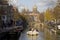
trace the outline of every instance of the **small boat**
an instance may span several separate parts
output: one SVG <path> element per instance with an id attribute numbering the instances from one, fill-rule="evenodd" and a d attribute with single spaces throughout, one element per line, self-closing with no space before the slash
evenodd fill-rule
<path id="1" fill-rule="evenodd" d="M 32 31 L 28 31 L 27 34 L 27 35 L 36 36 L 40 33 L 39 32 L 35 30 L 30 30 Z"/>

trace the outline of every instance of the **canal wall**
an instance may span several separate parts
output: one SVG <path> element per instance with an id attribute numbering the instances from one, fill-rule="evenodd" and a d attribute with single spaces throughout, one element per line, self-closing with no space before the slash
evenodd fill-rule
<path id="1" fill-rule="evenodd" d="M 57 30 L 53 28 L 50 26 L 45 25 L 44 32 L 45 40 L 60 40 L 60 31 L 59 33 L 60 30 L 57 29 Z"/>

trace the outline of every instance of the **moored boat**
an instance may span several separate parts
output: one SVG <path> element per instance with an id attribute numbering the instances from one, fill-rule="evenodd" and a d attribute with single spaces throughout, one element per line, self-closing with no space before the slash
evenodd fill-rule
<path id="1" fill-rule="evenodd" d="M 27 35 L 36 36 L 40 33 L 39 32 L 35 30 L 30 30 L 32 31 L 28 31 L 27 34 Z"/>

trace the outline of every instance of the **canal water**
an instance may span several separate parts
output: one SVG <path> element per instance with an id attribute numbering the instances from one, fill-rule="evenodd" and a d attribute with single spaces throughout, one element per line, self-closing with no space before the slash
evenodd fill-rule
<path id="1" fill-rule="evenodd" d="M 30 36 L 25 33 L 28 31 L 24 31 L 23 33 L 22 31 L 21 37 L 20 35 L 19 40 L 44 40 L 44 36 L 43 32 L 39 32 L 39 35 L 37 36 Z"/>

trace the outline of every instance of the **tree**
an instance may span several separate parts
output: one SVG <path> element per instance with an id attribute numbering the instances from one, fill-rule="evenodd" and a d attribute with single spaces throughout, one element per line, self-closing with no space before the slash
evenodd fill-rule
<path id="1" fill-rule="evenodd" d="M 20 13 L 19 13 L 17 8 L 15 7 L 13 7 L 13 17 L 14 21 L 17 21 L 19 18 L 20 17 Z"/>
<path id="2" fill-rule="evenodd" d="M 44 16 L 46 21 L 47 19 L 48 21 L 53 19 L 54 18 L 52 14 L 52 10 L 51 12 L 50 9 L 47 9 Z"/>
<path id="3" fill-rule="evenodd" d="M 56 6 L 54 9 L 54 14 L 53 14 L 55 17 L 55 19 L 60 19 L 60 6 Z"/>
<path id="4" fill-rule="evenodd" d="M 43 22 L 44 22 L 44 13 L 41 13 L 39 17 L 40 21 Z"/>

